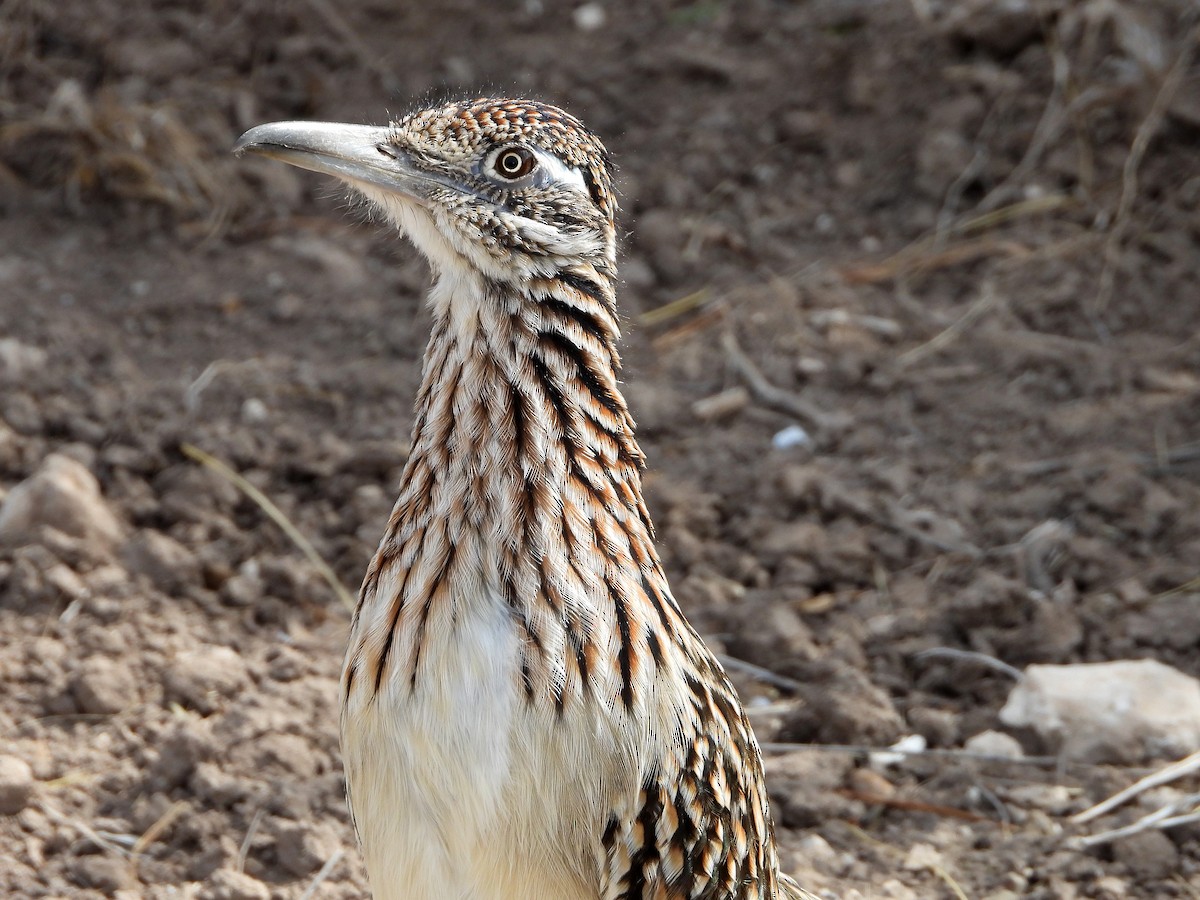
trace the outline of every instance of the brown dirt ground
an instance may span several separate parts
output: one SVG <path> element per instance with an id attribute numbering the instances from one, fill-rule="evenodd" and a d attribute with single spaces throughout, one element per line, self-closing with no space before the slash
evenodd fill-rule
<path id="1" fill-rule="evenodd" d="M 114 548 L 54 530 L 0 553 L 0 751 L 30 763 L 37 786 L 21 813 L 0 818 L 0 895 L 18 897 L 361 898 L 366 886 L 344 805 L 336 741 L 336 681 L 348 617 L 331 588 L 253 501 L 181 452 L 186 442 L 221 458 L 277 503 L 348 585 L 356 584 L 382 528 L 402 463 L 425 326 L 425 265 L 390 236 L 343 213 L 339 191 L 319 178 L 225 152 L 243 128 L 282 117 L 377 121 L 429 94 L 519 91 L 564 104 L 604 136 L 621 167 L 628 391 L 651 464 L 646 488 L 677 594 L 699 628 L 728 653 L 800 682 L 784 691 L 738 675 L 763 741 L 882 746 L 914 730 L 945 749 L 994 726 L 1011 680 L 989 667 L 920 653 L 939 646 L 980 651 L 1014 665 L 1152 656 L 1199 676 L 1200 524 L 1200 169 L 1200 75 L 1183 3 L 1073 0 L 997 4 L 843 0 L 587 4 L 444 2 L 438 12 L 375 0 L 0 3 L 0 341 L 0 497 L 56 450 L 88 466 L 130 537 Z M 1200 891 L 1200 831 L 1190 826 L 1084 852 L 1063 845 L 1067 817 L 1142 773 L 1133 767 L 999 765 L 926 757 L 875 772 L 860 753 L 804 750 L 769 757 L 787 865 L 831 897 L 1195 897 Z M 727 334 L 783 396 L 721 392 L 747 384 Z M 810 444 L 778 450 L 772 436 L 799 422 Z"/>

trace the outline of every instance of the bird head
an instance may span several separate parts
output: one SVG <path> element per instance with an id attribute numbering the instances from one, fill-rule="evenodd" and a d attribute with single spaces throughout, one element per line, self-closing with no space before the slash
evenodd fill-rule
<path id="1" fill-rule="evenodd" d="M 607 280 L 612 278 L 615 253 L 615 202 L 608 154 L 600 141 L 575 118 L 555 107 L 527 100 L 478 99 L 420 109 L 385 126 L 308 122 L 283 122 L 260 125 L 246 132 L 235 145 L 235 152 L 251 152 L 338 177 L 359 193 L 418 247 L 438 274 L 477 275 L 501 283 L 551 277 L 571 268 L 588 267 Z"/>

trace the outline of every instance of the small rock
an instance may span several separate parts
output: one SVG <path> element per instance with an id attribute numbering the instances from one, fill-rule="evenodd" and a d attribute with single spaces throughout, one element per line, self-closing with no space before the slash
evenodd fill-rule
<path id="1" fill-rule="evenodd" d="M 25 760 L 12 756 L 0 756 L 0 815 L 15 815 L 25 808 L 32 794 L 35 784 L 32 769 Z"/>
<path id="2" fill-rule="evenodd" d="M 1174 843 L 1163 832 L 1150 830 L 1142 832 L 1113 843 L 1113 851 L 1115 859 L 1124 864 L 1136 881 L 1143 884 L 1147 881 L 1167 878 L 1178 871 L 1180 861 L 1178 851 Z"/>
<path id="3" fill-rule="evenodd" d="M 1043 20 L 1037 4 L 1029 0 L 962 0 L 949 6 L 950 12 L 943 25 L 945 32 L 954 39 L 975 45 L 1001 56 L 1013 56 L 1042 34 Z"/>
<path id="4" fill-rule="evenodd" d="M 736 386 L 696 401 L 692 405 L 692 410 L 695 416 L 702 421 L 716 421 L 727 418 L 739 412 L 749 405 L 750 399 L 749 393 L 744 387 Z"/>
<path id="5" fill-rule="evenodd" d="M 600 3 L 590 2 L 577 7 L 573 14 L 573 20 L 576 27 L 583 32 L 593 32 L 603 27 L 607 17 L 604 7 Z"/>
<path id="6" fill-rule="evenodd" d="M 98 482 L 88 469 L 73 459 L 57 453 L 46 457 L 41 466 L 33 475 L 11 489 L 0 508 L 0 543 L 19 544 L 35 540 L 39 527 L 47 526 L 93 543 L 97 548 L 110 549 L 122 538 L 123 528 L 101 495 Z"/>
<path id="7" fill-rule="evenodd" d="M 158 755 L 150 767 L 150 777 L 146 784 L 146 789 L 168 792 L 187 781 L 200 763 L 213 755 L 216 750 L 209 720 L 189 715 L 178 719 L 164 737 L 159 740 L 157 748 Z"/>
<path id="8" fill-rule="evenodd" d="M 1041 739 L 1070 758 L 1082 762 L 1128 764 L 1155 758 L 1180 758 L 1200 748 L 1200 681 L 1152 659 L 1091 664 L 1028 666 L 1000 713 L 1000 721 L 1013 728 L 1030 727 Z"/>
<path id="9" fill-rule="evenodd" d="M 925 843 L 915 843 L 910 849 L 907 855 L 901 864 L 902 868 L 909 871 L 946 871 L 947 865 L 944 855 L 931 844 Z"/>
<path id="10" fill-rule="evenodd" d="M 781 729 L 780 739 L 786 741 L 852 744 L 888 745 L 897 740 L 902 732 L 903 724 L 887 693 L 870 682 L 865 674 L 855 669 L 845 668 L 828 680 L 803 684 L 799 693 L 806 703 L 785 720 Z"/>
<path id="11" fill-rule="evenodd" d="M 908 734 L 891 744 L 887 749 L 872 751 L 867 754 L 869 764 L 878 769 L 901 765 L 917 757 L 927 749 L 927 741 L 921 734 Z"/>
<path id="12" fill-rule="evenodd" d="M 959 736 L 959 715 L 949 710 L 942 710 L 930 707 L 915 707 L 908 711 L 907 718 L 913 730 L 924 737 L 929 745 L 936 747 L 951 747 L 956 744 Z"/>
<path id="13" fill-rule="evenodd" d="M 829 555 L 829 541 L 826 529 L 815 522 L 801 520 L 777 524 L 760 542 L 756 550 L 767 565 L 778 564 L 784 557 L 797 556 L 803 559 L 819 560 Z"/>
<path id="14" fill-rule="evenodd" d="M 839 875 L 844 874 L 846 858 L 847 854 L 839 853 L 824 837 L 814 833 L 810 833 L 803 836 L 799 841 L 794 855 L 806 865 L 822 871 L 828 874 Z"/>
<path id="15" fill-rule="evenodd" d="M 77 573 L 63 563 L 57 563 L 46 570 L 43 574 L 43 580 L 46 586 L 61 598 L 71 602 L 87 595 L 88 590 L 84 582 Z"/>
<path id="16" fill-rule="evenodd" d="M 80 887 L 91 888 L 110 893 L 132 886 L 130 882 L 130 869 L 125 860 L 105 855 L 90 855 L 77 858 L 70 864 L 70 879 Z"/>
<path id="17" fill-rule="evenodd" d="M 166 593 L 174 593 L 186 585 L 199 584 L 201 580 L 200 565 L 197 557 L 191 550 L 161 531 L 145 529 L 133 536 L 125 545 L 122 551 L 122 561 L 130 571 L 147 576 L 158 589 Z"/>
<path id="18" fill-rule="evenodd" d="M 205 885 L 201 888 L 197 896 L 198 900 L 270 900 L 270 889 L 266 884 L 246 874 L 228 869 L 221 869 L 212 874 Z"/>
<path id="19" fill-rule="evenodd" d="M 1006 791 L 1004 798 L 1008 803 L 1023 809 L 1036 809 L 1057 817 L 1068 815 L 1076 801 L 1073 790 L 1064 785 L 1044 784 L 1014 785 Z"/>
<path id="20" fill-rule="evenodd" d="M 1200 600 L 1200 596 L 1192 592 L 1159 598 L 1145 605 L 1144 611 L 1130 617 L 1127 628 L 1129 637 L 1137 642 L 1157 646 L 1165 646 L 1178 651 L 1184 652 L 1200 643 L 1200 616 L 1196 615 L 1197 604 Z"/>
<path id="21" fill-rule="evenodd" d="M 896 788 L 894 784 L 881 774 L 871 769 L 865 768 L 853 769 L 850 774 L 849 781 L 850 788 L 863 799 L 869 802 L 888 799 L 896 795 Z"/>
<path id="22" fill-rule="evenodd" d="M 258 783 L 235 776 L 225 771 L 225 767 L 209 762 L 201 762 L 196 767 L 187 785 L 193 793 L 215 805 L 229 807 L 244 799 Z"/>
<path id="23" fill-rule="evenodd" d="M 0 377 L 15 380 L 44 367 L 47 360 L 46 350 L 23 343 L 15 338 L 0 338 Z"/>
<path id="24" fill-rule="evenodd" d="M 288 823 L 281 826 L 276 834 L 276 852 L 279 865 L 288 872 L 297 877 L 307 876 L 319 868 L 339 850 L 340 842 L 333 833 L 322 827 L 316 827 L 298 823 Z"/>
<path id="25" fill-rule="evenodd" d="M 165 673 L 164 686 L 169 698 L 177 699 L 184 705 L 206 715 L 216 711 L 221 698 L 230 697 L 247 685 L 248 671 L 245 663 L 235 651 L 227 647 L 211 645 L 202 645 L 197 649 L 180 653 L 169 670 Z"/>
<path id="26" fill-rule="evenodd" d="M 773 449 L 782 450 L 791 449 L 797 447 L 807 447 L 812 445 L 812 439 L 808 432 L 801 426 L 796 423 L 785 427 L 773 435 L 772 440 Z"/>
<path id="27" fill-rule="evenodd" d="M 84 661 L 72 680 L 71 689 L 80 711 L 86 714 L 111 715 L 127 708 L 138 700 L 138 684 L 136 676 L 129 667 L 107 657 L 95 656 Z"/>
<path id="28" fill-rule="evenodd" d="M 729 637 L 729 651 L 738 656 L 767 666 L 786 665 L 800 661 L 818 658 L 820 654 L 811 629 L 792 605 L 779 602 L 767 592 L 755 591 L 748 593 L 732 611 L 736 619 L 735 633 Z"/>
<path id="29" fill-rule="evenodd" d="M 273 649 L 268 656 L 268 676 L 274 680 L 284 682 L 294 681 L 310 670 L 309 661 L 309 656 L 292 647 L 282 645 Z"/>
<path id="30" fill-rule="evenodd" d="M 784 826 L 794 828 L 814 828 L 841 818 L 855 818 L 863 813 L 863 805 L 838 792 L 845 782 L 854 763 L 847 757 L 830 754 L 794 753 L 768 757 L 763 761 L 767 770 L 771 802 L 778 806 L 778 821 Z"/>
<path id="31" fill-rule="evenodd" d="M 810 153 L 821 151 L 825 146 L 830 130 L 830 123 L 827 116 L 822 113 L 799 109 L 794 109 L 781 114 L 775 122 L 779 139 L 797 151 Z"/>
<path id="32" fill-rule="evenodd" d="M 277 772 L 298 779 L 314 778 L 319 766 L 319 760 L 309 742 L 298 735 L 290 734 L 272 733 L 263 736 L 255 741 L 255 772 Z"/>
<path id="33" fill-rule="evenodd" d="M 267 422 L 269 418 L 269 410 L 265 403 L 259 398 L 247 398 L 242 405 L 240 413 L 242 421 L 248 425 L 258 425 Z"/>
<path id="34" fill-rule="evenodd" d="M 828 478 L 828 473 L 822 466 L 815 464 L 794 464 L 783 468 L 778 477 L 779 489 L 784 499 L 790 502 L 814 505 L 820 496 L 821 483 Z"/>
<path id="35" fill-rule="evenodd" d="M 973 736 L 965 742 L 964 749 L 972 753 L 1015 760 L 1023 758 L 1024 752 L 1019 742 L 1011 736 L 994 730 L 988 730 Z"/>
<path id="36" fill-rule="evenodd" d="M 243 563 L 236 574 L 228 578 L 221 588 L 221 599 L 229 605 L 237 607 L 249 607 L 260 601 L 264 595 L 264 585 L 259 560 L 251 558 Z"/>

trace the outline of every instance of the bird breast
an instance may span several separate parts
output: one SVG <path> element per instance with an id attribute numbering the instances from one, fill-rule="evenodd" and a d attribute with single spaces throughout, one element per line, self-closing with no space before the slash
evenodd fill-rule
<path id="1" fill-rule="evenodd" d="M 386 680 L 369 702 L 348 702 L 343 720 L 343 744 L 347 781 L 376 895 L 381 900 L 443 900 L 462 897 L 477 900 L 572 900 L 598 896 L 601 859 L 593 855 L 606 811 L 601 808 L 620 778 L 612 762 L 629 756 L 616 746 L 625 741 L 608 720 L 581 704 L 559 719 L 552 708 L 527 702 L 520 685 L 520 635 L 498 594 L 480 571 L 455 583 L 453 602 L 431 611 L 422 640 L 422 676 L 413 687 L 397 679 Z M 579 848 L 577 858 L 565 856 L 566 848 Z M 395 586 L 380 582 L 380 593 Z"/>

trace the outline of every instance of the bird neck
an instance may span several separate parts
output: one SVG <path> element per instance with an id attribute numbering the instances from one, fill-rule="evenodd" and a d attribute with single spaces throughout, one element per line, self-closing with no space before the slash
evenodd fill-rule
<path id="1" fill-rule="evenodd" d="M 610 283 L 590 267 L 523 282 L 520 291 L 498 283 L 442 279 L 431 294 L 434 322 L 417 403 L 412 448 L 388 529 L 365 578 L 355 622 L 365 636 L 347 666 L 348 685 L 363 670 L 379 690 L 390 658 L 396 658 L 395 683 L 415 691 L 425 659 L 440 652 L 424 645 L 424 635 L 457 635 L 455 621 L 493 617 L 499 604 L 518 634 L 520 683 L 527 698 L 548 698 L 558 710 L 589 694 L 630 709 L 651 700 L 658 665 L 668 665 L 665 648 L 696 640 L 670 593 L 654 547 L 651 522 L 640 490 L 643 456 L 633 436 L 633 423 L 618 387 L 617 327 Z M 611 646 L 621 646 L 614 666 L 599 665 Z"/>
<path id="2" fill-rule="evenodd" d="M 447 491 L 446 515 L 471 524 L 479 534 L 501 534 L 519 544 L 511 529 L 521 525 L 524 540 L 543 545 L 563 529 L 551 522 L 571 513 L 573 504 L 599 503 L 628 510 L 649 539 L 649 522 L 641 496 L 642 453 L 633 434 L 634 424 L 617 382 L 619 328 L 615 314 L 611 278 L 588 266 L 514 284 L 443 274 L 431 294 L 434 321 L 417 402 L 411 454 L 405 479 L 406 492 Z"/>

